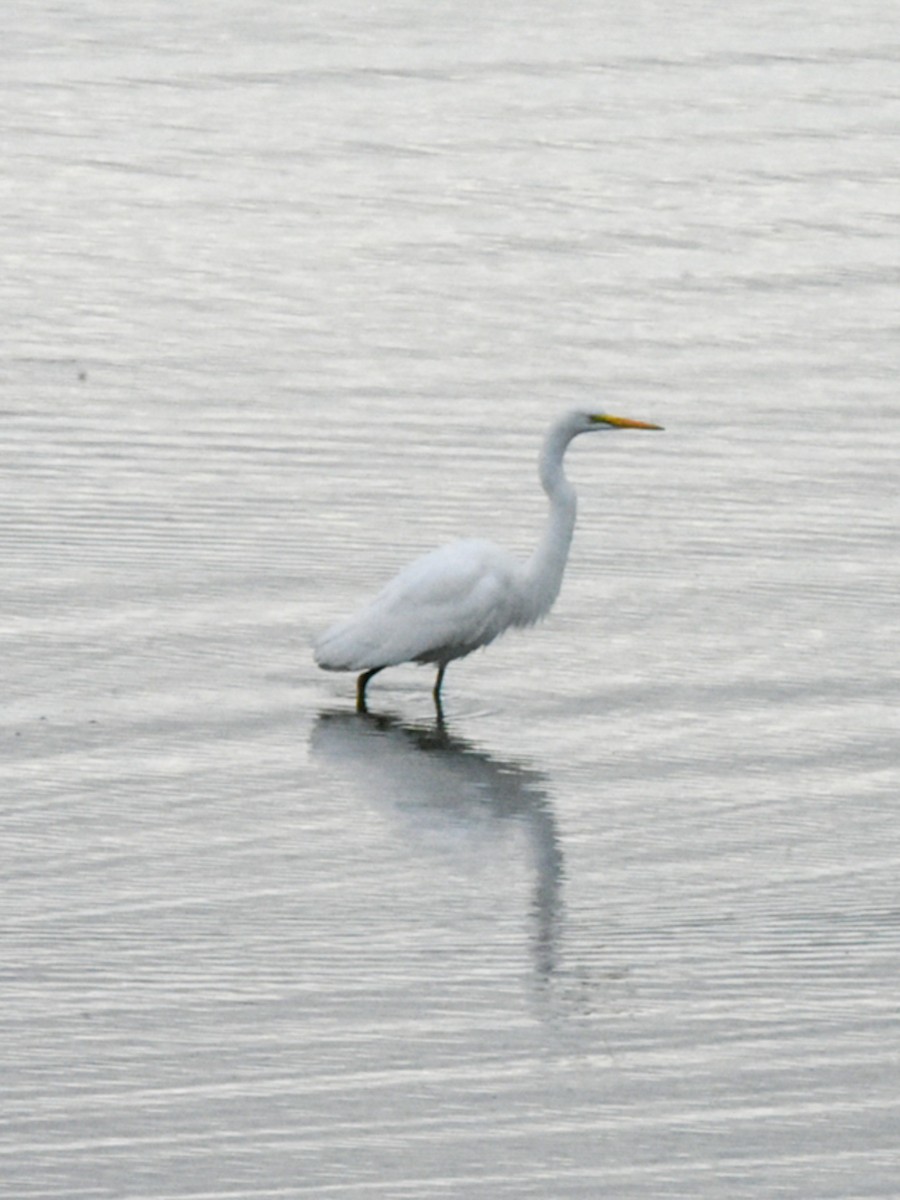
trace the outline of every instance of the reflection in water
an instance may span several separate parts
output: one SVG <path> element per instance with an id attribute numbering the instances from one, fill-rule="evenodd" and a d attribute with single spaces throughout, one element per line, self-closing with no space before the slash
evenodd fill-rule
<path id="1" fill-rule="evenodd" d="M 391 717 L 338 711 L 321 713 L 310 736 L 311 756 L 356 771 L 360 787 L 403 808 L 440 808 L 443 813 L 451 810 L 463 821 L 474 818 L 516 822 L 530 841 L 535 871 L 535 883 L 531 908 L 535 965 L 539 978 L 547 981 L 557 967 L 563 865 L 555 819 L 542 776 L 534 770 L 510 761 L 501 761 L 450 734 L 444 725 L 424 727 L 402 723 Z"/>

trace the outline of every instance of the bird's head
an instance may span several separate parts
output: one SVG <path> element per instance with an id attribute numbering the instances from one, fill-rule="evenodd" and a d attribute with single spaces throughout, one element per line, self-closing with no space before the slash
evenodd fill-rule
<path id="1" fill-rule="evenodd" d="M 601 430 L 624 429 L 662 430 L 660 425 L 604 413 L 594 413 L 576 409 L 563 414 L 549 432 L 548 439 L 553 442 L 561 438 L 561 444 L 565 445 L 573 438 L 584 433 Z"/>
<path id="2" fill-rule="evenodd" d="M 603 413 L 592 413 L 582 410 L 571 410 L 560 417 L 549 429 L 541 453 L 540 466 L 541 480 L 546 491 L 554 487 L 554 474 L 561 470 L 562 458 L 570 441 L 580 435 L 595 430 L 626 429 L 661 430 L 663 426 Z"/>

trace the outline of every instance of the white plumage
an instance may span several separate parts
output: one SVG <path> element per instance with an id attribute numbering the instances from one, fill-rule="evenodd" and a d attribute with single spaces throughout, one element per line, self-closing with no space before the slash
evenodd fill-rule
<path id="1" fill-rule="evenodd" d="M 576 496 L 563 471 L 563 456 L 573 437 L 594 430 L 617 428 L 660 429 L 654 425 L 611 416 L 574 411 L 560 418 L 547 432 L 539 462 L 540 479 L 549 501 L 548 521 L 537 548 L 527 562 L 521 562 L 492 542 L 479 539 L 458 540 L 424 555 L 407 566 L 355 615 L 328 628 L 315 643 L 315 661 L 325 670 L 361 672 L 357 688 L 357 707 L 365 712 L 365 688 L 371 676 L 386 667 L 406 662 L 433 663 L 439 667 L 433 695 L 440 715 L 440 690 L 446 664 L 490 643 L 508 628 L 531 625 L 549 612 L 559 592 L 575 524 Z"/>
<path id="2" fill-rule="evenodd" d="M 500 548 L 484 540 L 460 540 L 430 552 L 408 565 L 358 613 L 326 631 L 315 645 L 318 665 L 330 670 L 358 671 L 413 661 L 420 663 L 450 661 L 490 642 L 515 621 L 521 566 Z"/>

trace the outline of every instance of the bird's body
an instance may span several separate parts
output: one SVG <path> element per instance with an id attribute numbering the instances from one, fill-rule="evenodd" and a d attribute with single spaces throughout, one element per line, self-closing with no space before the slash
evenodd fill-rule
<path id="1" fill-rule="evenodd" d="M 570 412 L 558 420 L 548 431 L 540 457 L 540 479 L 549 501 L 549 515 L 542 538 L 532 556 L 524 563 L 490 541 L 475 539 L 458 540 L 424 555 L 407 566 L 357 614 L 328 628 L 315 644 L 315 661 L 325 670 L 361 672 L 356 696 L 358 709 L 365 710 L 365 688 L 370 678 L 383 668 L 409 662 L 439 666 L 434 695 L 440 713 L 440 686 L 448 663 L 492 642 L 508 628 L 528 626 L 546 616 L 559 593 L 576 519 L 576 495 L 563 470 L 563 457 L 571 438 L 594 429 L 624 427 L 656 429 L 660 427 L 601 414 Z"/>
<path id="2" fill-rule="evenodd" d="M 316 643 L 316 656 L 320 666 L 333 670 L 359 671 L 409 662 L 444 664 L 494 640 L 505 629 L 516 622 L 520 567 L 512 557 L 490 541 L 458 540 L 424 555 L 406 567 L 355 616 L 330 628 Z"/>

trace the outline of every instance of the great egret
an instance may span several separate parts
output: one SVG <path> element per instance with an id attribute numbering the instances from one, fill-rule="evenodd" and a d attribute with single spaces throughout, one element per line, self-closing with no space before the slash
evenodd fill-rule
<path id="1" fill-rule="evenodd" d="M 548 430 L 539 459 L 539 477 L 550 504 L 545 530 L 532 556 L 524 564 L 494 543 L 478 539 L 459 540 L 424 555 L 406 567 L 362 609 L 348 619 L 334 624 L 318 638 L 314 650 L 316 663 L 325 670 L 359 672 L 356 697 L 357 711 L 366 712 L 366 689 L 370 680 L 384 668 L 407 662 L 438 665 L 433 694 L 437 711 L 441 716 L 441 688 L 447 664 L 491 643 L 508 628 L 530 626 L 548 614 L 559 592 L 576 520 L 576 493 L 562 470 L 565 451 L 574 437 L 592 431 L 625 428 L 659 430 L 662 426 L 624 418 L 575 410 L 562 416 Z"/>

